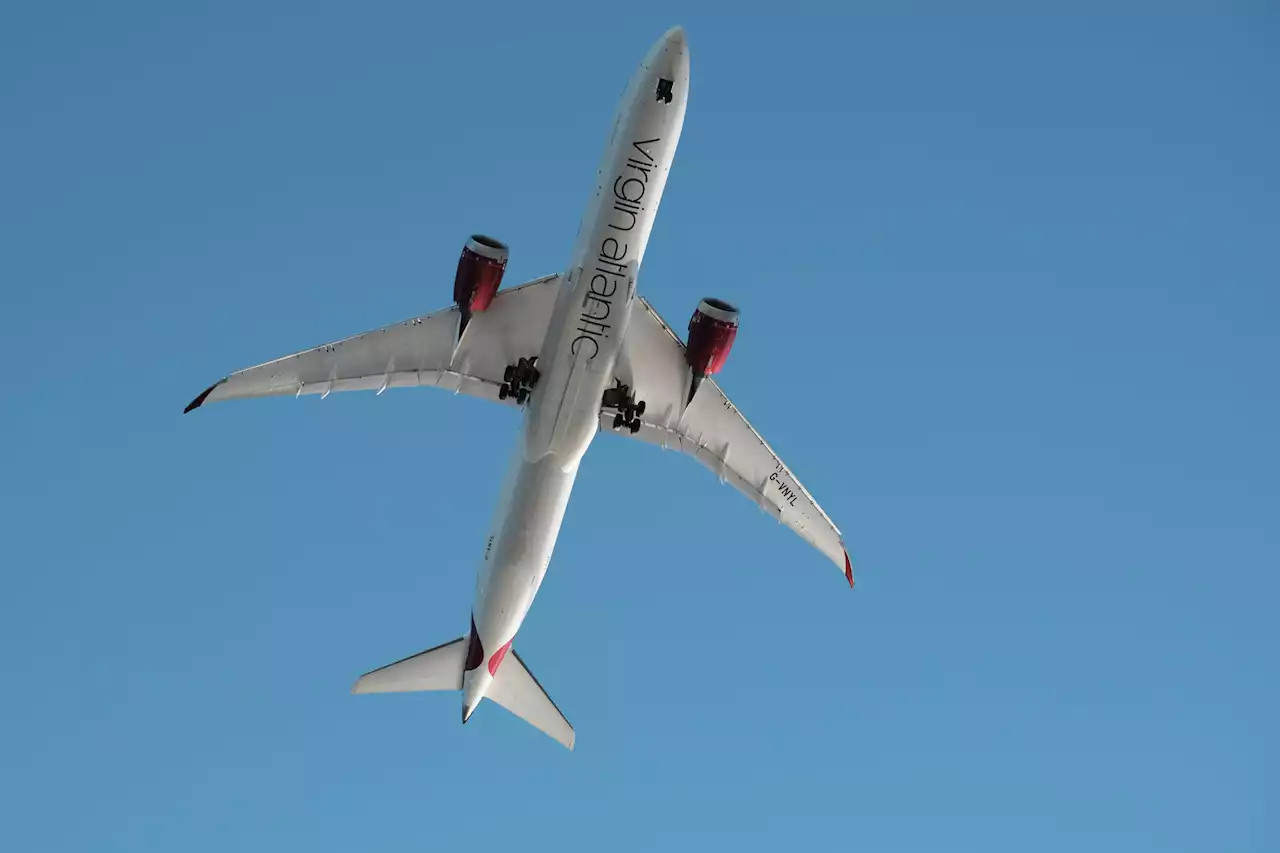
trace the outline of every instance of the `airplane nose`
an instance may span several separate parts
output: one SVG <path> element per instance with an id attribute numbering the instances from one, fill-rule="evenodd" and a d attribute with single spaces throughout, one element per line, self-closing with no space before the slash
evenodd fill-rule
<path id="1" fill-rule="evenodd" d="M 642 66 L 648 73 L 655 74 L 660 78 L 676 82 L 676 96 L 682 98 L 687 81 L 689 62 L 689 54 L 684 27 L 674 26 L 665 32 L 661 38 L 653 45 Z M 668 97 L 667 103 L 671 102 Z"/>
<path id="2" fill-rule="evenodd" d="M 466 724 L 473 711 L 473 707 L 464 703 L 462 707 L 462 724 Z"/>
<path id="3" fill-rule="evenodd" d="M 682 26 L 674 26 L 664 34 L 663 41 L 667 48 L 680 52 L 684 52 L 687 47 L 687 43 L 685 31 Z"/>

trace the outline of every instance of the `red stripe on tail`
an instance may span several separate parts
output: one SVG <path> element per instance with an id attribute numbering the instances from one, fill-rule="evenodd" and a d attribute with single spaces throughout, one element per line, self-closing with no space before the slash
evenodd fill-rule
<path id="1" fill-rule="evenodd" d="M 495 675 L 511 645 L 511 641 L 508 641 L 493 654 L 488 663 L 488 669 L 492 677 Z"/>

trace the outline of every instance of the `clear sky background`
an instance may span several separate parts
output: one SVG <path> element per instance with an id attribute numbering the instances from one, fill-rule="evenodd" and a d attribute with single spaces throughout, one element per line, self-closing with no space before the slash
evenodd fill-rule
<path id="1" fill-rule="evenodd" d="M 1280 19 L 1271 3 L 1098 5 L 1071 15 L 940 5 L 434 4 L 10 4 L 0 15 L 0 354 L 6 367 L 0 428 L 0 848 L 13 851 L 458 850 L 1262 851 L 1279 849 L 1278 694 L 1280 193 Z M 739 303 L 744 324 L 721 384 L 844 530 L 858 573 L 853 593 L 831 564 L 689 458 L 601 435 L 585 462 L 550 573 L 516 646 L 579 732 L 574 753 L 488 703 L 462 728 L 455 694 L 350 697 L 358 674 L 465 632 L 482 541 L 517 425 L 517 412 L 431 390 L 218 404 L 184 418 L 181 407 L 212 381 L 238 368 L 449 304 L 456 258 L 468 233 L 485 230 L 511 244 L 510 283 L 563 269 L 618 96 L 648 46 L 675 22 L 687 27 L 692 59 L 691 107 L 639 287 L 678 329 L 705 294 Z"/>

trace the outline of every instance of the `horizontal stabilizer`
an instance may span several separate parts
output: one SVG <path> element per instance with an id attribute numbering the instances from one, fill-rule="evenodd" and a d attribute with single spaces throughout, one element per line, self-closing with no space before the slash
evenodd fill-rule
<path id="1" fill-rule="evenodd" d="M 462 690 L 469 637 L 461 638 L 367 673 L 357 680 L 351 692 L 358 694 L 425 691 Z M 484 697 L 492 700 L 570 749 L 574 747 L 575 735 L 572 727 L 524 664 L 513 648 L 500 665 Z"/>
<path id="2" fill-rule="evenodd" d="M 500 667 L 493 683 L 489 689 L 487 697 L 548 735 L 569 749 L 573 749 L 575 738 L 574 729 L 512 648 L 510 654 Z"/>
<path id="3" fill-rule="evenodd" d="M 372 693 L 460 690 L 462 686 L 464 666 L 467 649 L 467 637 L 461 637 L 456 640 L 433 648 L 367 673 L 358 679 L 352 690 L 355 694 Z"/>

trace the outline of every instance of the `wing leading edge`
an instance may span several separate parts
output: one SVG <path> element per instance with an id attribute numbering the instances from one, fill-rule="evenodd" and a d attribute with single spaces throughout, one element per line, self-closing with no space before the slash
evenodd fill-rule
<path id="1" fill-rule="evenodd" d="M 398 387 L 434 386 L 498 402 L 505 367 L 524 357 L 536 356 L 542 344 L 559 291 L 560 275 L 551 275 L 499 292 L 487 310 L 472 317 L 459 341 L 460 313 L 456 306 L 342 339 L 233 373 L 206 389 L 183 410 L 188 413 L 204 404 L 226 400 L 280 395 L 327 394 L 344 391 L 382 391 Z"/>
<path id="2" fill-rule="evenodd" d="M 829 558 L 842 572 L 851 588 L 854 584 L 852 565 L 840 531 L 781 459 L 712 380 L 704 380 L 690 403 L 685 404 L 692 377 L 685 358 L 683 342 L 642 296 L 628 328 L 619 369 L 621 380 L 635 390 L 636 400 L 645 400 L 646 408 L 638 433 L 620 432 L 664 448 L 674 448 L 694 458 Z M 612 433 L 613 413 L 601 413 L 601 429 Z"/>

